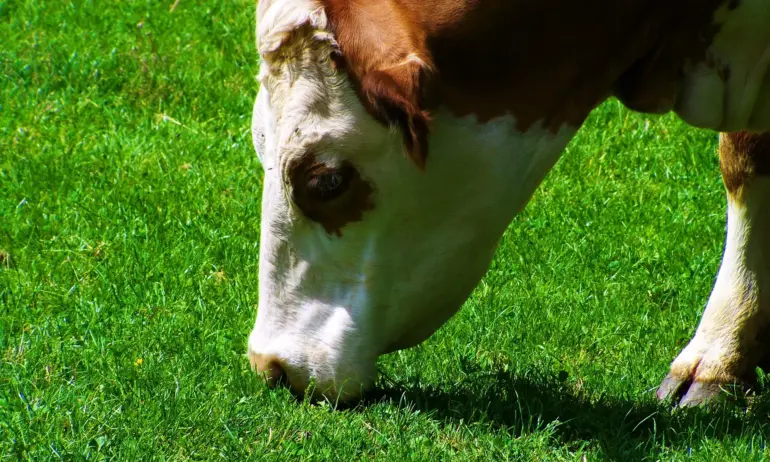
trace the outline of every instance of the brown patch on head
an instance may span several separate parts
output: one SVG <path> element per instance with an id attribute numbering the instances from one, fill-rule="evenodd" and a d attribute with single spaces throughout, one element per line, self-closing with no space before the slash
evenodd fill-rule
<path id="1" fill-rule="evenodd" d="M 430 57 L 425 45 L 425 34 L 408 10 L 397 0 L 366 1 L 344 0 L 323 0 L 328 18 L 344 59 L 335 60 L 340 66 L 344 66 L 367 111 L 382 123 L 398 128 L 402 134 L 407 155 L 421 168 L 425 166 L 428 150 L 429 117 L 423 106 L 425 94 L 424 89 L 432 68 Z"/>
<path id="2" fill-rule="evenodd" d="M 322 225 L 326 232 L 341 237 L 343 227 L 348 223 L 360 221 L 365 211 L 373 209 L 372 193 L 373 189 L 369 182 L 363 179 L 358 171 L 352 164 L 345 162 L 336 167 L 317 161 L 313 154 L 308 154 L 289 164 L 288 177 L 291 184 L 292 200 L 306 217 Z"/>
<path id="3" fill-rule="evenodd" d="M 719 150 L 721 171 L 726 188 L 731 195 L 739 196 L 742 188 L 756 176 L 763 176 L 770 175 L 770 133 L 753 133 L 746 131 L 731 133 L 722 133 L 720 137 Z"/>
<path id="4" fill-rule="evenodd" d="M 393 69 L 389 72 L 380 70 L 368 72 L 361 81 L 360 92 L 366 99 L 366 106 L 375 117 L 385 124 L 397 127 L 403 136 L 404 146 L 408 155 L 422 170 L 425 166 L 428 150 L 429 118 L 426 111 L 422 110 L 416 98 L 417 86 L 420 76 L 419 64 L 405 64 Z"/>
<path id="5" fill-rule="evenodd" d="M 358 86 L 370 111 L 384 121 L 402 128 L 407 146 L 413 146 L 413 157 L 423 158 L 427 149 L 424 145 L 428 117 L 425 111 L 444 105 L 457 116 L 475 114 L 481 122 L 512 113 L 522 131 L 539 122 L 555 133 L 564 125 L 580 126 L 593 108 L 614 93 L 633 109 L 654 112 L 670 111 L 676 100 L 680 78 L 686 65 L 703 57 L 717 29 L 713 25 L 714 12 L 728 0 L 632 0 L 619 2 L 554 0 L 548 1 L 496 0 L 322 0 L 354 84 Z M 410 62 L 410 55 L 420 59 Z"/>

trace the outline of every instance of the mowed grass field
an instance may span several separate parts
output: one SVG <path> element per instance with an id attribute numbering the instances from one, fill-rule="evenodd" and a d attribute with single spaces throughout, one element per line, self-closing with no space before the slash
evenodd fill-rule
<path id="1" fill-rule="evenodd" d="M 377 393 L 354 408 L 338 409 L 328 403 L 297 402 L 287 390 L 268 390 L 250 370 L 244 355 L 257 304 L 261 171 L 250 141 L 250 117 L 259 63 L 254 46 L 253 1 L 200 1 L 130 2 L 0 0 L 0 367 L 0 453 L 4 459 L 43 460 L 447 460 L 762 460 L 768 457 L 770 393 L 702 410 L 675 410 L 654 400 L 653 391 L 694 331 L 718 269 L 724 237 L 725 206 L 713 134 L 688 128 L 672 116 L 648 117 L 630 113 L 614 100 L 597 109 L 527 208 L 509 227 L 489 272 L 460 313 L 422 346 L 381 358 Z"/>

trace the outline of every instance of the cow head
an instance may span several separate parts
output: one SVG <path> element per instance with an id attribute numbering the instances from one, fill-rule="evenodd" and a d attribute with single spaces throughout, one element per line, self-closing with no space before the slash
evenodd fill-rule
<path id="1" fill-rule="evenodd" d="M 360 79 L 353 79 L 328 23 L 327 10 L 314 0 L 277 0 L 260 4 L 258 15 L 258 46 L 262 60 L 259 91 L 253 112 L 253 138 L 264 172 L 259 274 L 259 301 L 257 318 L 247 346 L 252 365 L 272 383 L 282 377 L 298 392 L 313 382 L 316 395 L 354 399 L 375 381 L 375 361 L 379 355 L 416 345 L 436 331 L 459 308 L 488 268 L 495 246 L 514 213 L 520 209 L 545 172 L 555 159 L 536 165 L 521 156 L 499 157 L 500 150 L 508 149 L 510 124 L 506 121 L 479 126 L 471 119 L 458 119 L 436 112 L 431 131 L 431 157 L 426 166 L 427 118 L 418 108 L 414 89 L 427 65 L 418 52 L 394 53 L 393 62 L 375 62 Z M 509 174 L 515 169 L 532 175 L 520 181 L 512 181 Z M 527 140 L 529 152 L 543 144 L 537 137 Z"/>

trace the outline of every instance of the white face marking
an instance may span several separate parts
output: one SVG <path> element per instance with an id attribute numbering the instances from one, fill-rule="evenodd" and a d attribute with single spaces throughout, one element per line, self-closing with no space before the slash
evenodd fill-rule
<path id="1" fill-rule="evenodd" d="M 401 136 L 378 124 L 366 113 L 343 75 L 334 71 L 323 58 L 331 50 L 324 44 L 302 40 L 301 63 L 266 59 L 262 68 L 263 82 L 254 108 L 253 129 L 255 145 L 265 169 L 260 256 L 260 298 L 256 323 L 249 340 L 249 353 L 276 358 L 301 388 L 312 375 L 318 390 L 332 396 L 341 390 L 345 397 L 354 397 L 374 380 L 376 357 L 387 352 L 417 344 L 429 336 L 456 312 L 487 270 L 499 239 L 515 214 L 521 210 L 576 131 L 568 127 L 555 134 L 537 126 L 524 133 L 516 132 L 513 116 L 502 117 L 481 125 L 472 117 L 458 119 L 438 110 L 434 115 L 430 140 L 430 155 L 423 173 L 403 154 Z M 360 221 L 347 223 L 338 237 L 307 217 L 292 203 L 286 180 L 288 164 L 310 152 L 329 166 L 349 162 L 372 187 L 373 209 L 366 211 Z"/>
<path id="2" fill-rule="evenodd" d="M 770 193 L 770 178 L 759 177 L 752 180 L 749 187 L 740 199 L 728 196 L 728 229 L 724 256 L 717 280 L 700 324 L 694 337 L 672 364 L 672 371 L 679 377 L 693 377 L 697 381 L 708 383 L 727 383 L 743 378 L 734 376 L 739 371 L 744 371 L 747 364 L 754 364 L 763 346 L 755 343 L 766 339 L 761 336 L 762 331 L 770 324 L 770 300 L 759 295 L 770 293 L 770 243 L 766 238 L 770 233 L 770 216 L 768 212 Z"/>
<path id="3" fill-rule="evenodd" d="M 691 125 L 723 131 L 736 131 L 746 129 L 761 131 L 770 129 L 770 25 L 770 9 L 766 0 L 742 0 L 736 9 L 730 10 L 726 5 L 716 13 L 715 22 L 721 25 L 708 52 L 708 62 L 697 63 L 687 73 L 675 111 Z"/>

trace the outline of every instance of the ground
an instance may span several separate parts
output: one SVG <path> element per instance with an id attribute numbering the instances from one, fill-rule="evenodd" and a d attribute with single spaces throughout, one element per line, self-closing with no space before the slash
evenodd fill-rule
<path id="1" fill-rule="evenodd" d="M 719 176 L 715 134 L 688 128 L 673 116 L 647 117 L 629 113 L 613 100 L 598 108 L 528 207 L 509 227 L 489 272 L 458 316 L 420 347 L 381 358 L 378 393 L 352 410 L 295 401 L 287 390 L 269 391 L 251 372 L 244 354 L 256 307 L 261 171 L 251 145 L 249 127 L 258 67 L 253 38 L 254 4 L 250 1 L 41 2 L 0 0 L 0 403 L 0 454 L 9 459 L 215 460 L 326 459 L 436 460 L 458 455 L 464 459 L 569 460 L 760 460 L 768 456 L 770 392 L 703 410 L 673 410 L 656 402 L 652 393 L 694 330 L 718 269 L 724 237 L 725 201 Z"/>

